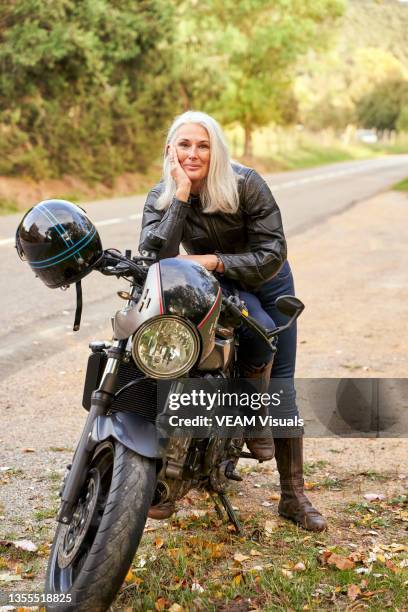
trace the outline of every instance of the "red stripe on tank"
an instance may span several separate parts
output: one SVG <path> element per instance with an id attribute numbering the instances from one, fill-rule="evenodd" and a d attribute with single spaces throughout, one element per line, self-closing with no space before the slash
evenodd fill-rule
<path id="1" fill-rule="evenodd" d="M 197 328 L 199 329 L 205 324 L 212 314 L 218 302 L 221 295 L 221 287 L 220 287 L 216 298 L 211 308 L 203 319 L 198 325 Z"/>

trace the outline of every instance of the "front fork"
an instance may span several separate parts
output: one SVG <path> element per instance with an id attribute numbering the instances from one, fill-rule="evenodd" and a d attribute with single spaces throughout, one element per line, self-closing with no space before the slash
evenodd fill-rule
<path id="1" fill-rule="evenodd" d="M 108 352 L 108 358 L 99 388 L 92 393 L 91 405 L 85 425 L 73 459 L 72 465 L 68 473 L 61 497 L 61 506 L 57 517 L 57 521 L 67 525 L 71 522 L 79 495 L 86 478 L 88 466 L 91 460 L 94 448 L 91 438 L 92 429 L 96 418 L 107 413 L 112 403 L 114 394 L 117 377 L 121 360 L 126 348 L 128 340 L 116 340 Z"/>

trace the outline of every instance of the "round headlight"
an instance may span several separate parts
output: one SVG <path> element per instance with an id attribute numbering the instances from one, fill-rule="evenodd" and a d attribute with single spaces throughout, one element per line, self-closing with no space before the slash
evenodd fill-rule
<path id="1" fill-rule="evenodd" d="M 177 378 L 182 376 L 192 368 L 198 358 L 200 346 L 198 336 L 188 323 L 175 317 L 161 317 L 147 322 L 138 329 L 134 336 L 132 346 L 132 355 L 137 365 L 144 373 L 153 378 Z"/>

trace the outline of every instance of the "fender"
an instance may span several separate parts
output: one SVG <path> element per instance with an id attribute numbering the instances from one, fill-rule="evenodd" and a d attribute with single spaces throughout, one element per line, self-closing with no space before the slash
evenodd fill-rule
<path id="1" fill-rule="evenodd" d="M 108 416 L 102 415 L 98 415 L 94 422 L 88 443 L 88 449 L 90 450 L 99 443 L 109 438 L 114 438 L 131 450 L 145 457 L 152 459 L 157 459 L 162 458 L 165 448 L 165 440 L 159 437 L 159 433 L 155 425 L 149 422 L 141 416 L 134 413 L 116 412 Z"/>

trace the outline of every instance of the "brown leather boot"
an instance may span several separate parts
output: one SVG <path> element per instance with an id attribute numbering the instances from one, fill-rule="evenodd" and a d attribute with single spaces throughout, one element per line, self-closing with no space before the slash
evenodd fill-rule
<path id="1" fill-rule="evenodd" d="M 272 459 L 274 455 L 274 441 L 270 429 L 265 427 L 265 437 L 259 438 L 245 438 L 246 445 L 253 456 L 260 462 L 266 461 Z M 239 363 L 240 377 L 246 379 L 257 378 L 261 379 L 261 392 L 265 392 L 268 390 L 272 365 L 272 361 L 259 367 L 243 363 Z M 259 415 L 265 416 L 268 414 L 266 406 L 257 411 Z"/>
<path id="2" fill-rule="evenodd" d="M 319 511 L 315 509 L 304 493 L 303 464 L 303 436 L 290 438 L 274 438 L 275 448 L 275 456 L 280 477 L 281 491 L 281 498 L 278 507 L 278 511 L 280 515 L 293 521 L 308 530 L 315 531 L 322 531 L 326 529 L 327 525 L 326 521 Z"/>

